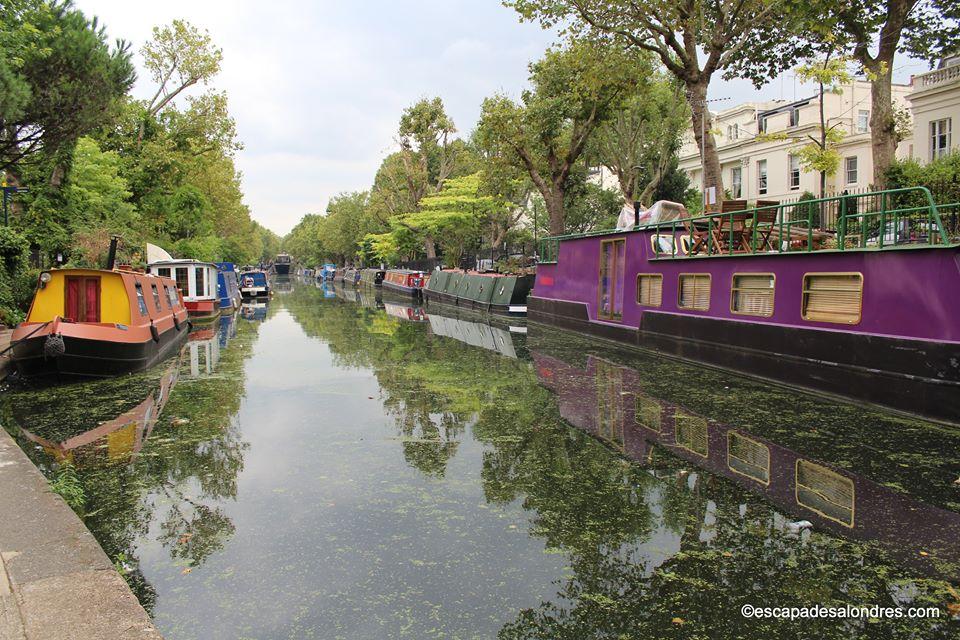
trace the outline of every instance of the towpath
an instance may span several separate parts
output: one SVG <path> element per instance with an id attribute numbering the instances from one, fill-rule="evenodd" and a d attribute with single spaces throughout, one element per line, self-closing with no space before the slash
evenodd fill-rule
<path id="1" fill-rule="evenodd" d="M 94 538 L 73 511 L 55 494 L 50 491 L 46 480 L 4 429 L 0 426 L 0 640 L 162 640 L 147 614 Z"/>

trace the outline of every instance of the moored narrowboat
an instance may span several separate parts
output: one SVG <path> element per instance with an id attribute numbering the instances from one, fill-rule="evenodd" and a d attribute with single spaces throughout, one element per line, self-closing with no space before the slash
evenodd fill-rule
<path id="1" fill-rule="evenodd" d="M 61 377 L 107 377 L 144 370 L 175 352 L 185 342 L 189 329 L 186 308 L 173 279 L 128 270 L 58 269 L 41 273 L 37 289 L 26 320 L 15 329 L 11 337 L 13 362 L 22 377 L 54 376 Z"/>
<path id="2" fill-rule="evenodd" d="M 360 282 L 363 286 L 372 287 L 381 287 L 386 273 L 385 269 L 371 268 L 366 268 L 361 270 Z"/>
<path id="3" fill-rule="evenodd" d="M 181 293 L 189 315 L 194 323 L 214 322 L 221 314 L 220 300 L 216 290 L 219 276 L 217 267 L 213 264 L 189 259 L 155 261 L 148 266 L 150 273 L 158 276 L 173 279 Z"/>
<path id="4" fill-rule="evenodd" d="M 386 289 L 407 296 L 418 299 L 422 298 L 422 291 L 427 286 L 430 276 L 421 271 L 402 269 L 388 269 L 382 281 L 382 286 Z"/>
<path id="5" fill-rule="evenodd" d="M 239 276 L 240 286 L 240 290 L 242 298 L 250 298 L 267 297 L 270 293 L 270 287 L 266 272 L 259 270 L 248 270 L 241 272 Z"/>
<path id="6" fill-rule="evenodd" d="M 239 283 L 236 268 L 233 263 L 225 262 L 216 263 L 218 275 L 217 283 L 217 293 L 219 300 L 219 305 L 222 313 L 227 314 L 232 314 L 239 308 L 242 298 L 239 288 Z"/>
<path id="7" fill-rule="evenodd" d="M 352 267 L 348 267 L 343 270 L 342 283 L 345 285 L 353 287 L 359 285 L 361 277 L 361 270 Z"/>
<path id="8" fill-rule="evenodd" d="M 324 281 L 333 281 L 337 269 L 335 264 L 329 263 L 325 263 L 317 272 L 317 279 Z"/>
<path id="9" fill-rule="evenodd" d="M 274 272 L 278 275 L 289 275 L 290 273 L 292 262 L 292 258 L 289 254 L 281 253 L 276 256 L 274 264 Z"/>
<path id="10" fill-rule="evenodd" d="M 928 190 L 921 187 L 781 204 L 764 202 L 751 209 L 735 202 L 731 210 L 691 218 L 680 204 L 655 207 L 659 215 L 618 230 L 544 239 L 541 243 L 534 291 L 528 300 L 530 319 L 785 383 L 952 422 L 960 422 L 960 296 L 960 242 L 949 233 Z"/>
<path id="11" fill-rule="evenodd" d="M 425 298 L 431 302 L 436 302 L 509 315 L 524 315 L 527 311 L 527 298 L 534 284 L 534 275 L 516 275 L 472 273 L 455 270 L 433 271 L 424 292 Z"/>

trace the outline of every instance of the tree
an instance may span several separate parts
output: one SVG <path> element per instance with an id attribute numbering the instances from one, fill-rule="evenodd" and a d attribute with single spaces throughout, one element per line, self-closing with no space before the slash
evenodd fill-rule
<path id="1" fill-rule="evenodd" d="M 682 97 L 682 88 L 679 83 L 657 74 L 641 80 L 641 85 L 630 97 L 623 106 L 598 128 L 589 145 L 589 156 L 606 167 L 616 176 L 624 199 L 628 202 L 638 201 L 648 204 L 665 176 L 678 149 L 685 122 L 689 119 L 688 109 Z"/>
<path id="2" fill-rule="evenodd" d="M 92 131 L 110 118 L 114 106 L 133 84 L 135 75 L 127 43 L 120 41 L 110 48 L 104 30 L 95 19 L 89 20 L 69 2 L 53 3 L 40 0 L 19 0 L 0 4 L 0 171 L 11 172 L 17 165 L 41 152 L 48 158 L 59 158 L 51 165 L 49 181 L 58 187 L 66 168 L 65 163 L 76 140 Z M 15 181 L 17 177 L 15 170 L 10 177 Z"/>
<path id="3" fill-rule="evenodd" d="M 706 105 L 709 85 L 715 74 L 720 73 L 726 78 L 738 76 L 749 78 L 759 87 L 766 79 L 785 68 L 810 47 L 795 36 L 797 19 L 787 10 L 785 4 L 766 0 L 737 0 L 733 2 L 718 2 L 707 0 L 504 0 L 504 4 L 517 10 L 524 19 L 539 20 L 545 28 L 561 25 L 570 33 L 587 33 L 656 54 L 666 69 L 684 85 L 690 109 L 692 129 L 703 158 L 706 187 L 715 187 L 718 194 L 723 193 L 720 163 Z"/>
<path id="4" fill-rule="evenodd" d="M 953 0 L 858 0 L 854 2 L 837 2 L 819 0 L 812 4 L 804 3 L 803 15 L 808 19 L 808 30 L 818 42 L 833 46 L 838 43 L 848 46 L 853 58 L 867 74 L 871 84 L 871 106 L 870 123 L 875 187 L 884 186 L 887 169 L 894 163 L 898 141 L 897 115 L 892 100 L 892 75 L 896 53 L 904 53 L 933 62 L 940 57 L 956 50 L 960 43 L 960 6 Z"/>
<path id="5" fill-rule="evenodd" d="M 825 197 L 827 177 L 833 175 L 839 166 L 840 156 L 837 146 L 845 136 L 844 130 L 840 128 L 841 120 L 830 125 L 826 119 L 824 100 L 827 93 L 842 93 L 841 85 L 851 83 L 852 77 L 847 68 L 848 61 L 844 58 L 832 58 L 829 52 L 822 60 L 807 62 L 796 69 L 797 78 L 804 82 L 814 82 L 818 85 L 819 107 L 819 130 L 816 136 L 806 135 L 809 142 L 801 147 L 797 153 L 802 169 L 817 171 L 820 176 L 820 188 L 819 197 Z"/>
<path id="6" fill-rule="evenodd" d="M 222 50 L 214 46 L 207 31 L 202 32 L 185 20 L 174 20 L 170 25 L 153 28 L 153 39 L 141 49 L 145 65 L 157 87 L 156 93 L 146 105 L 147 115 L 155 116 L 181 93 L 197 83 L 206 83 L 219 72 L 222 55 Z M 141 127 L 139 140 L 144 135 Z"/>
<path id="7" fill-rule="evenodd" d="M 500 94 L 484 100 L 477 136 L 480 145 L 526 171 L 543 198 L 548 215 L 550 232 L 555 235 L 563 235 L 565 228 L 564 196 L 571 170 L 584 152 L 589 137 L 605 118 L 618 109 L 648 68 L 641 57 L 588 40 L 574 40 L 564 48 L 549 50 L 543 59 L 530 65 L 530 89 L 523 92 L 521 105 Z"/>

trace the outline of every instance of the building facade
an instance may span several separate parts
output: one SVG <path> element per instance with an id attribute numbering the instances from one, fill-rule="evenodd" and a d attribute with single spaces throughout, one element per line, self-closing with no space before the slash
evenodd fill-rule
<path id="1" fill-rule="evenodd" d="M 796 199 L 805 192 L 820 194 L 820 173 L 802 169 L 797 151 L 809 141 L 808 136 L 820 137 L 820 97 L 814 96 L 796 101 L 775 101 L 746 103 L 712 114 L 712 128 L 720 157 L 723 184 L 728 197 L 735 199 L 782 201 Z M 837 173 L 827 177 L 826 192 L 863 190 L 871 185 L 873 171 L 869 122 L 871 110 L 870 83 L 862 80 L 855 80 L 843 87 L 842 93 L 825 93 L 823 106 L 827 127 L 837 125 L 846 135 L 836 147 L 841 158 Z M 692 131 L 687 130 L 679 154 L 679 167 L 689 175 L 691 187 L 702 188 L 701 158 Z M 912 86 L 896 84 L 892 87 L 894 104 L 903 109 L 909 108 L 907 98 Z M 897 151 L 899 158 L 913 155 L 913 139 L 901 141 Z"/>
<path id="2" fill-rule="evenodd" d="M 954 129 L 960 125 L 960 55 L 943 60 L 938 69 L 913 77 L 914 89 L 908 97 L 912 111 L 914 131 L 914 157 L 922 163 L 926 163 L 960 149 L 960 142 Z"/>

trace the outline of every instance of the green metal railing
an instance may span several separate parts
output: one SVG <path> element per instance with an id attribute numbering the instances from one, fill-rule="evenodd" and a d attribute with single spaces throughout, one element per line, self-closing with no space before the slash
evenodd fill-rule
<path id="1" fill-rule="evenodd" d="M 879 249 L 946 245 L 956 241 L 960 233 L 956 218 L 960 212 L 960 203 L 937 205 L 927 187 L 910 187 L 774 204 L 736 211 L 713 213 L 634 228 L 655 232 L 654 250 L 657 258 L 678 259 L 714 256 Z M 557 262 L 561 240 L 617 233 L 617 228 L 544 238 L 538 244 L 539 263 Z M 943 221 L 942 212 L 949 212 L 953 223 L 948 230 Z"/>

